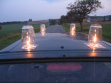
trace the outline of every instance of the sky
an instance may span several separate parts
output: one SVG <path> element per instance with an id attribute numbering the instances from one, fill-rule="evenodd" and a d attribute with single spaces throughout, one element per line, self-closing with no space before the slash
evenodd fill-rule
<path id="1" fill-rule="evenodd" d="M 27 20 L 32 19 L 34 21 L 41 20 L 54 19 L 58 19 L 62 16 L 60 15 L 66 15 L 68 11 L 66 8 L 68 5 L 68 4 L 72 2 L 72 3 L 76 1 L 77 0 L 0 0 L 0 22 L 18 21 L 29 21 Z M 100 9 L 96 12 L 89 15 L 93 15 L 92 16 L 94 15 L 101 16 L 107 15 L 111 15 L 111 10 L 110 6 L 111 4 L 111 0 L 99 0 L 103 3 L 101 4 L 105 7 L 102 9 Z"/>

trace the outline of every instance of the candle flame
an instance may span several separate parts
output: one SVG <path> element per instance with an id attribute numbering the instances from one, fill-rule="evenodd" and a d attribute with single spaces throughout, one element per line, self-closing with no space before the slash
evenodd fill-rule
<path id="1" fill-rule="evenodd" d="M 42 30 L 41 35 L 44 36 L 45 34 L 44 30 L 43 32 Z"/>
<path id="2" fill-rule="evenodd" d="M 30 45 L 30 36 L 28 42 L 27 40 L 27 45 Z"/>
<path id="3" fill-rule="evenodd" d="M 45 34 L 45 29 L 43 28 L 41 28 L 41 36 L 44 36 Z"/>
<path id="4" fill-rule="evenodd" d="M 44 29 L 41 30 L 44 31 Z"/>
<path id="5" fill-rule="evenodd" d="M 72 37 L 74 35 L 73 31 L 72 33 Z"/>
<path id="6" fill-rule="evenodd" d="M 94 39 L 94 43 L 95 43 L 97 39 L 96 40 L 96 35 L 95 33 Z"/>
<path id="7" fill-rule="evenodd" d="M 28 41 L 27 42 L 27 46 L 29 52 L 30 50 L 30 36 Z"/>
<path id="8" fill-rule="evenodd" d="M 72 30 L 73 32 L 75 29 L 75 27 L 73 27 Z"/>
<path id="9" fill-rule="evenodd" d="M 96 33 L 96 28 L 95 31 Z"/>
<path id="10" fill-rule="evenodd" d="M 75 27 L 72 27 L 70 33 L 71 36 L 74 36 L 75 34 Z"/>

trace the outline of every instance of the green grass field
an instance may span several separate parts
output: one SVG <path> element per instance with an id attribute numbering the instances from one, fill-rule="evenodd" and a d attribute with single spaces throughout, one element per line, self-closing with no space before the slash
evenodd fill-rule
<path id="1" fill-rule="evenodd" d="M 102 28 L 102 32 L 103 40 L 108 41 L 106 42 L 111 42 L 111 24 L 101 24 Z M 84 33 L 89 34 L 89 30 L 91 25 L 89 24 L 83 24 L 83 29 L 82 33 Z M 70 32 L 70 25 L 69 24 L 65 24 L 61 26 L 68 32 Z M 77 25 L 76 26 L 76 32 L 80 32 L 80 28 L 81 29 L 79 24 Z"/>
<path id="2" fill-rule="evenodd" d="M 2 26 L 2 29 L 0 31 L 0 50 L 4 48 L 13 43 L 21 38 L 22 30 L 23 25 L 21 24 L 19 25 L 6 25 Z M 34 24 L 32 25 L 34 28 L 35 33 L 38 33 L 40 30 L 40 24 Z M 48 27 L 48 25 L 45 26 Z"/>

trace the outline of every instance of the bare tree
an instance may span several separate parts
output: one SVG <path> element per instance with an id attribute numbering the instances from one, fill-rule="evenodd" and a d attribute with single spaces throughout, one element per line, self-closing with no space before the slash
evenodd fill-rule
<path id="1" fill-rule="evenodd" d="M 72 13 L 72 18 L 76 20 L 80 23 L 81 28 L 81 32 L 83 29 L 83 24 L 82 26 L 83 20 L 83 18 L 84 20 L 86 16 L 91 13 L 96 11 L 100 8 L 103 8 L 100 1 L 98 0 L 76 0 L 76 2 L 72 3 L 74 4 L 70 3 L 67 8 L 69 11 L 70 12 Z M 71 14 L 70 13 L 70 15 L 71 15 Z"/>

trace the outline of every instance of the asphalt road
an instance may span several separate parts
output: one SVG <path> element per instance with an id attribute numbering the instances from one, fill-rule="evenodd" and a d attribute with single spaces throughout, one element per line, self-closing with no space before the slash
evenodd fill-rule
<path id="1" fill-rule="evenodd" d="M 62 27 L 61 25 L 53 25 L 51 26 L 46 29 L 46 33 L 66 33 L 66 32 Z"/>
<path id="2" fill-rule="evenodd" d="M 65 31 L 61 25 L 51 25 L 53 26 L 48 26 L 50 27 L 46 28 L 46 33 L 69 33 Z M 76 40 L 86 40 L 87 41 L 88 40 L 88 36 L 85 35 L 81 33 L 76 33 L 76 36 L 73 38 Z"/>

